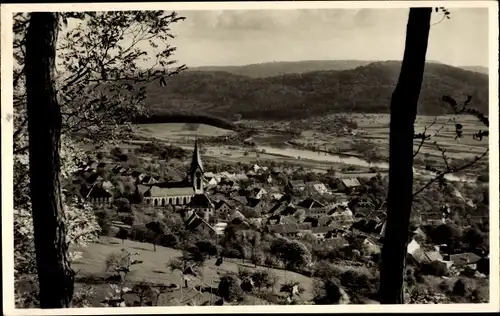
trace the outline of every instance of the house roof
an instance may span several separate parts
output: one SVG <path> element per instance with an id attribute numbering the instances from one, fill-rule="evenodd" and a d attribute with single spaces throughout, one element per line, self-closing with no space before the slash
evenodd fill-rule
<path id="1" fill-rule="evenodd" d="M 210 225 L 199 216 L 197 214 L 193 213 L 193 215 L 188 220 L 186 224 L 189 228 L 194 229 L 201 225 L 204 225 L 208 227 L 213 231 L 217 233 L 217 231 Z"/>
<path id="2" fill-rule="evenodd" d="M 425 252 L 425 254 L 429 261 L 431 262 L 443 260 L 443 256 L 437 251 L 428 251 L 430 252 Z"/>
<path id="3" fill-rule="evenodd" d="M 250 199 L 246 199 L 248 200 L 248 204 L 247 205 L 251 207 L 263 206 L 264 204 L 264 202 L 262 200 L 253 198 L 248 198 Z"/>
<path id="4" fill-rule="evenodd" d="M 342 183 L 347 187 L 356 187 L 361 185 L 358 179 L 354 178 L 350 178 L 346 179 L 341 179 Z"/>
<path id="5" fill-rule="evenodd" d="M 112 196 L 112 193 L 107 190 L 100 185 L 98 184 L 94 185 L 93 185 L 87 195 L 87 198 L 108 198 Z"/>
<path id="6" fill-rule="evenodd" d="M 239 196 L 240 195 L 236 196 L 233 196 L 232 199 L 237 202 L 241 204 L 246 205 L 248 204 L 248 200 L 243 196 Z"/>
<path id="7" fill-rule="evenodd" d="M 269 211 L 269 213 L 271 213 L 275 215 L 278 215 L 287 208 L 288 204 L 287 202 L 277 202 Z"/>
<path id="8" fill-rule="evenodd" d="M 191 187 L 182 187 L 166 188 L 162 188 L 155 185 L 154 184 L 149 191 L 151 197 L 160 197 L 181 196 L 189 196 L 194 195 L 194 189 Z"/>
<path id="9" fill-rule="evenodd" d="M 326 207 L 323 204 L 312 198 L 307 198 L 297 205 L 300 207 L 306 208 L 308 209 L 322 207 Z"/>
<path id="10" fill-rule="evenodd" d="M 335 230 L 335 228 L 333 227 L 326 226 L 322 226 L 320 227 L 313 227 L 312 226 L 311 231 L 313 234 L 318 233 L 326 233 Z"/>
<path id="11" fill-rule="evenodd" d="M 215 174 L 212 172 L 205 172 L 204 175 L 205 178 L 211 178 L 215 177 Z"/>
<path id="12" fill-rule="evenodd" d="M 292 187 L 304 187 L 305 185 L 304 181 L 300 180 L 290 180 L 289 183 Z"/>
<path id="13" fill-rule="evenodd" d="M 215 209 L 219 210 L 222 206 L 227 205 L 228 207 L 232 207 L 231 206 L 226 200 L 220 200 L 218 201 L 217 201 L 215 205 Z"/>
<path id="14" fill-rule="evenodd" d="M 318 226 L 328 226 L 333 220 L 334 219 L 330 216 L 323 216 L 318 219 Z"/>
<path id="15" fill-rule="evenodd" d="M 213 204 L 206 194 L 196 194 L 191 200 L 189 204 L 190 207 L 195 208 L 214 208 L 214 206 Z"/>
<path id="16" fill-rule="evenodd" d="M 298 224 L 298 223 L 297 219 L 293 216 L 280 216 L 280 220 L 279 223 L 282 224 Z"/>
<path id="17" fill-rule="evenodd" d="M 450 255 L 450 261 L 451 261 L 456 265 L 464 265 L 476 263 L 481 259 L 481 257 L 473 253 L 468 252 L 470 253 L 463 253 Z"/>
<path id="18" fill-rule="evenodd" d="M 144 194 L 146 192 L 150 189 L 150 186 L 145 185 L 141 184 L 137 185 L 137 188 L 140 194 Z"/>
<path id="19" fill-rule="evenodd" d="M 267 225 L 269 232 L 274 233 L 284 234 L 285 233 L 291 233 L 298 232 L 298 225 L 296 224 L 279 224 L 275 225 Z"/>

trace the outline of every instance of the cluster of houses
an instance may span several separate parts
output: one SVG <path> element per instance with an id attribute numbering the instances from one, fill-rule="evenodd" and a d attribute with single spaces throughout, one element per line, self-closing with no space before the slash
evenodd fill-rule
<path id="1" fill-rule="evenodd" d="M 413 238 L 407 247 L 407 251 L 408 257 L 407 262 L 412 262 L 419 265 L 426 264 L 434 264 L 441 267 L 441 269 L 451 275 L 458 275 L 466 270 L 469 270 L 477 276 L 488 274 L 489 257 L 482 257 L 474 253 L 470 252 L 454 254 L 450 254 L 445 250 L 447 245 L 438 245 L 434 246 L 434 249 L 426 249 L 423 247 Z M 413 233 L 424 238 L 426 237 L 422 230 L 418 229 Z"/>
<path id="2" fill-rule="evenodd" d="M 247 172 L 233 173 L 225 172 L 215 173 L 205 171 L 197 142 L 195 142 L 190 168 L 185 177 L 178 181 L 161 182 L 145 173 L 135 172 L 117 165 L 109 169 L 113 175 L 130 176 L 135 185 L 134 189 L 142 198 L 142 203 L 151 207 L 160 208 L 170 206 L 182 211 L 187 228 L 215 236 L 222 236 L 228 224 L 239 226 L 240 230 L 257 229 L 281 236 L 290 237 L 313 236 L 318 242 L 326 240 L 343 245 L 347 243 L 346 237 L 355 234 L 365 249 L 370 249 L 370 253 L 379 253 L 381 246 L 379 239 L 385 234 L 385 213 L 381 211 L 373 211 L 366 214 L 358 212 L 354 215 L 348 206 L 348 196 L 356 193 L 361 184 L 357 179 L 335 179 L 335 190 L 318 181 L 289 180 L 289 174 L 277 167 L 265 167 L 255 164 Z M 107 167 L 102 163 L 92 162 L 81 171 L 88 176 L 84 186 L 84 198 L 98 207 L 112 206 L 116 186 L 99 176 L 99 170 Z M 437 250 L 424 252 L 414 239 L 408 246 L 408 255 L 419 263 L 426 262 L 438 262 L 448 269 L 459 264 L 470 266 L 480 260 L 477 255 L 470 254 L 464 257 L 458 255 L 444 256 Z M 447 210 L 443 210 L 442 214 L 425 214 L 423 223 L 439 225 L 446 222 Z M 336 203 L 324 203 L 311 196 L 333 196 Z M 128 188 L 118 188 L 122 191 Z M 298 196 L 305 197 L 299 200 Z"/>

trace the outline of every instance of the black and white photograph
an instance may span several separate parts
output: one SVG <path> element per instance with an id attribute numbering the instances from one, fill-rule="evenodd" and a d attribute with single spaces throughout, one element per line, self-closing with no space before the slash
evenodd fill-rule
<path id="1" fill-rule="evenodd" d="M 82 312 L 96 314 L 254 311 L 282 312 L 328 312 L 385 311 L 404 306 L 400 311 L 498 311 L 499 306 L 498 5 L 497 1 L 245 2 L 145 3 L 2 4 L 2 222 L 4 315 L 70 315 Z"/>

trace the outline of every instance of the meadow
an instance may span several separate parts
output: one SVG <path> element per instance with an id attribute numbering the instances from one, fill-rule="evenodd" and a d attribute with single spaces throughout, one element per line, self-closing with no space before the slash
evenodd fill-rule
<path id="1" fill-rule="evenodd" d="M 119 239 L 101 236 L 99 243 L 89 244 L 85 248 L 73 249 L 82 252 L 82 256 L 71 264 L 76 273 L 76 290 L 81 289 L 83 285 L 93 285 L 96 294 L 93 301 L 93 306 L 98 307 L 109 293 L 111 288 L 106 280 L 113 275 L 105 270 L 105 262 L 108 255 L 112 253 L 119 252 L 124 248 L 131 253 L 139 253 L 137 259 L 144 262 L 133 266 L 126 279 L 128 285 L 143 281 L 156 285 L 181 285 L 181 276 L 179 271 L 172 272 L 167 266 L 168 261 L 182 256 L 182 251 L 156 245 L 156 252 L 153 245 L 129 240 L 123 242 Z M 181 302 L 181 292 L 179 288 L 166 292 L 159 297 L 159 305 L 163 306 L 185 304 L 189 302 L 199 305 L 213 303 L 219 298 L 207 292 L 201 294 L 193 288 L 197 285 L 210 286 L 215 290 L 218 285 L 220 276 L 228 272 L 238 273 L 240 268 L 250 268 L 255 271 L 260 269 L 270 271 L 278 277 L 278 281 L 272 291 L 277 294 L 279 293 L 280 285 L 289 282 L 299 282 L 305 291 L 302 295 L 302 300 L 311 301 L 313 293 L 313 279 L 295 272 L 258 266 L 255 269 L 253 264 L 236 259 L 225 259 L 219 267 L 215 266 L 216 258 L 212 258 L 205 261 L 201 278 L 192 278 L 188 285 L 188 289 L 184 288 Z M 271 303 L 247 294 L 244 304 L 266 305 Z M 130 305 L 136 298 L 134 294 L 126 294 L 125 299 Z"/>

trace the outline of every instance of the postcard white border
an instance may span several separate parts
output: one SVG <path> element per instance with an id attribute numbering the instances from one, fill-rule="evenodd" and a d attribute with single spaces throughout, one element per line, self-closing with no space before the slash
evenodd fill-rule
<path id="1" fill-rule="evenodd" d="M 118 3 L 40 4 L 1 4 L 1 83 L 2 177 L 2 222 L 3 298 L 5 315 L 73 315 L 86 314 L 90 315 L 107 314 L 111 315 L 169 313 L 181 314 L 192 313 L 220 314 L 237 313 L 352 313 L 370 312 L 375 313 L 400 312 L 444 312 L 448 313 L 461 312 L 499 311 L 499 274 L 493 272 L 490 276 L 490 303 L 486 304 L 401 305 L 342 305 L 328 306 L 322 305 L 284 306 L 233 306 L 189 307 L 184 306 L 168 307 L 86 308 L 78 308 L 53 310 L 31 309 L 14 309 L 13 280 L 13 212 L 13 199 L 12 174 L 13 166 L 12 147 L 13 124 L 12 113 L 12 78 L 13 74 L 12 59 L 12 12 L 47 11 L 88 11 L 145 10 L 251 10 L 318 9 L 337 8 L 341 9 L 380 8 L 435 7 L 443 6 L 449 8 L 489 8 L 489 86 L 490 96 L 489 117 L 491 126 L 489 139 L 490 149 L 489 161 L 490 171 L 490 245 L 491 271 L 499 271 L 499 193 L 498 84 L 498 1 L 338 1 L 329 1 L 313 2 L 301 1 L 299 2 L 236 2 L 136 3 Z"/>

